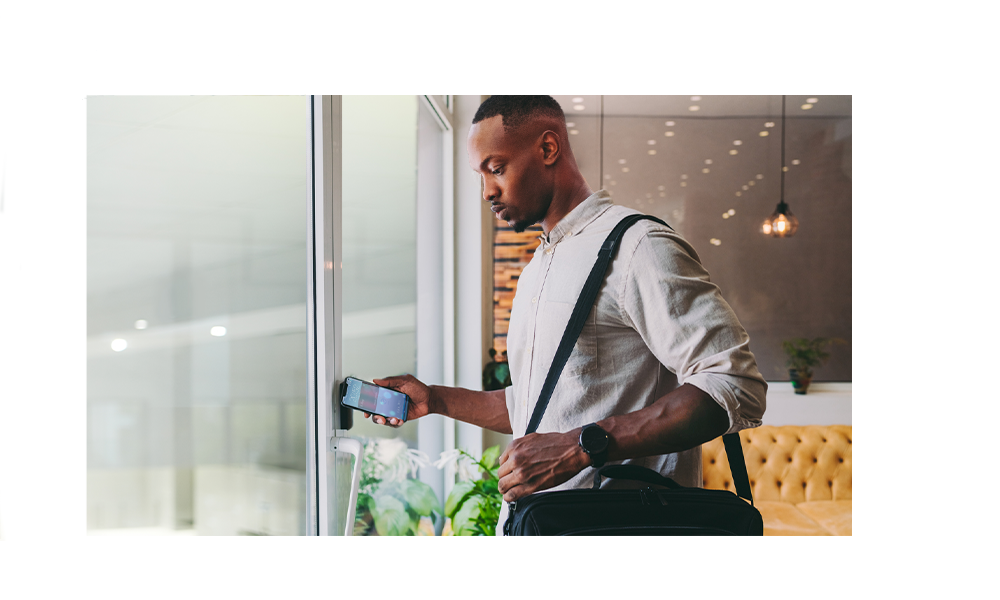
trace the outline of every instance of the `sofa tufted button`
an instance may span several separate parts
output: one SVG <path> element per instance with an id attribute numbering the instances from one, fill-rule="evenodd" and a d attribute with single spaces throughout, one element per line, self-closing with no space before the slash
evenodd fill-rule
<path id="1" fill-rule="evenodd" d="M 823 437 L 822 442 L 826 443 L 828 441 L 826 440 L 828 439 L 824 438 Z"/>
<path id="2" fill-rule="evenodd" d="M 813 462 L 816 463 L 818 462 L 818 459 L 815 457 L 813 457 Z"/>
<path id="3" fill-rule="evenodd" d="M 792 457 L 788 457 L 788 462 L 792 462 L 793 458 L 792 460 Z"/>
<path id="4" fill-rule="evenodd" d="M 714 458 L 713 458 L 711 459 L 710 460 L 710 464 L 715 464 L 715 462 L 716 462 Z"/>
<path id="5" fill-rule="evenodd" d="M 828 486 L 831 487 L 832 487 L 833 483 L 832 481 L 828 481 Z"/>
<path id="6" fill-rule="evenodd" d="M 777 481 L 777 486 L 780 488 L 782 486 L 782 482 L 780 481 L 781 480 Z"/>
<path id="7" fill-rule="evenodd" d="M 766 458 L 762 458 L 762 461 L 761 459 L 762 464 L 765 463 L 766 463 Z"/>
<path id="8" fill-rule="evenodd" d="M 844 459 L 842 458 L 840 458 L 838 459 L 840 463 L 843 463 L 844 461 Z"/>

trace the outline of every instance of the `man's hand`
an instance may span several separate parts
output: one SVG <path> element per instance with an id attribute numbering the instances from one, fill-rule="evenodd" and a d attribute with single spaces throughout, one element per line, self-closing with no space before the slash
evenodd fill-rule
<path id="1" fill-rule="evenodd" d="M 419 418 L 430 414 L 431 392 L 428 386 L 424 384 L 411 375 L 405 375 L 372 380 L 374 384 L 389 388 L 406 394 L 410 399 L 407 412 L 407 421 Z M 380 415 L 372 415 L 364 412 L 365 418 L 372 417 L 373 423 L 398 427 L 402 425 L 403 421 L 397 418 L 386 418 Z"/>
<path id="2" fill-rule="evenodd" d="M 582 429 L 578 428 L 566 433 L 558 433 L 532 434 L 513 440 L 500 458 L 499 479 L 498 489 L 503 495 L 505 501 L 511 502 L 535 492 L 551 488 L 568 480 L 590 465 L 590 459 L 577 442 Z"/>

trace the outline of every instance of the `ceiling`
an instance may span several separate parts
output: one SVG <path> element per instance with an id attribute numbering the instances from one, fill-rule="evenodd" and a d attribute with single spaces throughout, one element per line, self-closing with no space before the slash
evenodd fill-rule
<path id="1" fill-rule="evenodd" d="M 600 116 L 602 100 L 604 117 L 630 116 L 688 118 L 718 118 L 759 116 L 769 118 L 781 118 L 781 95 L 653 96 L 593 95 L 587 96 L 553 95 L 567 115 Z M 808 117 L 850 117 L 852 96 L 821 96 L 792 95 L 786 97 L 786 114 L 787 118 Z M 809 103 L 810 98 L 816 101 Z"/>

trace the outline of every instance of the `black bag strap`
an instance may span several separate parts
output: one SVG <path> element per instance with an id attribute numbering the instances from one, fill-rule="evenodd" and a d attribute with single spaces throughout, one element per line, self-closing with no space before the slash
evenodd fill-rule
<path id="1" fill-rule="evenodd" d="M 626 230 L 639 220 L 651 220 L 672 229 L 667 223 L 651 215 L 635 214 L 623 218 L 611 231 L 600 248 L 597 259 L 584 285 L 570 318 L 550 367 L 526 430 L 525 435 L 536 432 L 555 386 L 583 328 L 587 317 L 592 309 L 613 257 Z M 722 436 L 738 496 L 745 498 L 753 504 L 753 500 L 738 432 Z"/>

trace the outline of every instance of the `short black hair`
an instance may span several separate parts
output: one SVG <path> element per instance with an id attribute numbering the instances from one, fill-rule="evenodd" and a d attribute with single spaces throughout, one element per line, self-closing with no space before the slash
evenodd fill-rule
<path id="1" fill-rule="evenodd" d="M 531 117 L 537 115 L 543 115 L 565 121 L 565 115 L 561 107 L 555 99 L 550 96 L 513 96 L 493 95 L 481 104 L 471 123 L 475 124 L 498 115 L 502 116 L 504 131 L 509 132 L 518 128 Z"/>

